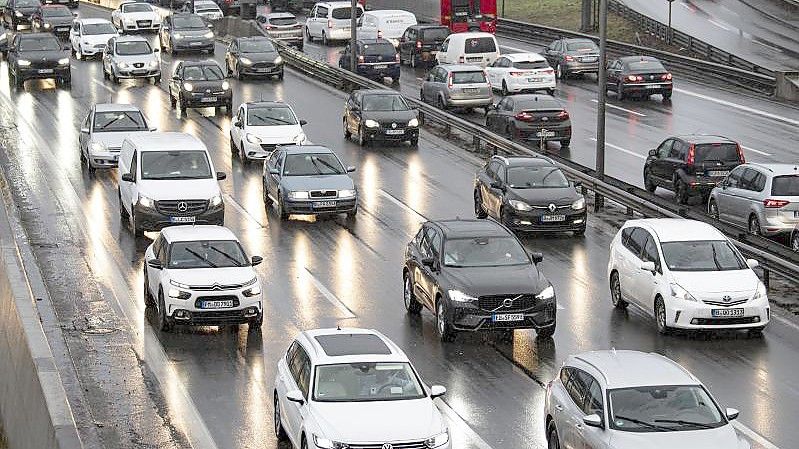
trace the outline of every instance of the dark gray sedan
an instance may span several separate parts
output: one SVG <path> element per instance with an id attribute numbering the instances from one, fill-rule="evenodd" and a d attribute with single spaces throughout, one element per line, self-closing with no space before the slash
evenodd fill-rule
<path id="1" fill-rule="evenodd" d="M 599 66 L 599 48 L 592 40 L 583 38 L 565 38 L 553 41 L 544 51 L 543 55 L 547 60 L 551 67 L 555 68 L 556 77 L 559 79 L 564 79 L 573 74 L 597 73 Z"/>
<path id="2" fill-rule="evenodd" d="M 204 51 L 213 54 L 215 42 L 213 32 L 209 29 L 211 25 L 205 22 L 202 17 L 194 14 L 175 13 L 164 18 L 159 34 L 159 42 L 162 51 L 168 51 L 174 53 L 179 51 L 194 52 Z"/>
<path id="3" fill-rule="evenodd" d="M 335 153 L 326 147 L 313 145 L 303 146 L 292 145 L 279 147 L 273 151 L 263 166 L 263 197 L 266 207 L 275 204 L 280 220 L 287 220 L 290 214 L 312 215 L 345 213 L 349 219 L 356 216 L 358 205 L 358 194 L 353 180 L 349 174 L 355 171 L 355 167 L 345 167 Z"/>

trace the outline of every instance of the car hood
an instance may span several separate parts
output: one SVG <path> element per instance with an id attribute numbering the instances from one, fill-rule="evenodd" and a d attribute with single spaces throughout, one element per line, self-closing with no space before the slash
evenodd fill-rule
<path id="1" fill-rule="evenodd" d="M 220 194 L 220 190 L 216 179 L 209 179 L 181 180 L 143 180 L 138 183 L 139 193 L 154 200 L 206 199 Z"/>
<path id="2" fill-rule="evenodd" d="M 257 52 L 253 53 L 241 53 L 240 57 L 245 57 L 249 59 L 255 63 L 262 62 L 274 62 L 279 55 L 277 52 Z"/>
<path id="3" fill-rule="evenodd" d="M 369 119 L 375 120 L 382 123 L 389 122 L 395 122 L 399 124 L 405 124 L 412 119 L 417 117 L 417 113 L 411 109 L 406 111 L 363 111 L 362 114 L 364 120 Z"/>
<path id="4" fill-rule="evenodd" d="M 347 175 L 319 175 L 317 176 L 286 176 L 282 177 L 281 184 L 285 190 L 290 191 L 325 190 L 331 190 L 354 189 L 354 181 Z"/>
<path id="5" fill-rule="evenodd" d="M 518 266 L 492 267 L 464 268 L 452 267 L 443 267 L 444 276 L 448 279 L 448 288 L 458 289 L 466 294 L 476 297 L 484 295 L 497 295 L 538 294 L 550 285 L 548 281 L 533 265 L 520 265 Z"/>
<path id="6" fill-rule="evenodd" d="M 113 58 L 114 62 L 119 63 L 123 62 L 128 63 L 148 63 L 154 60 L 159 60 L 155 53 L 147 53 L 149 54 L 129 55 L 114 55 Z"/>
<path id="7" fill-rule="evenodd" d="M 569 186 L 561 188 L 552 188 L 508 189 L 508 197 L 511 199 L 517 199 L 533 205 L 547 205 L 551 203 L 557 205 L 564 205 L 569 204 L 581 197 L 574 187 Z"/>
<path id="8" fill-rule="evenodd" d="M 124 13 L 120 14 L 121 19 L 127 21 L 150 20 L 157 23 L 160 23 L 161 19 L 159 15 L 155 12 L 136 12 Z"/>
<path id="9" fill-rule="evenodd" d="M 756 274 L 749 268 L 741 270 L 733 270 L 712 272 L 704 271 L 696 272 L 676 271 L 672 271 L 671 275 L 675 282 L 692 294 L 715 293 L 741 293 L 754 294 L 758 286 L 759 281 Z M 712 283 L 708 281 L 712 279 Z"/>
<path id="10" fill-rule="evenodd" d="M 211 30 L 207 28 L 205 29 L 171 29 L 170 31 L 171 35 L 179 34 L 185 37 L 189 37 L 194 38 L 202 37 Z"/>
<path id="11" fill-rule="evenodd" d="M 170 270 L 169 275 L 172 280 L 188 285 L 197 286 L 201 286 L 217 284 L 221 285 L 242 284 L 250 281 L 257 276 L 252 266 L 245 267 L 215 268 L 183 269 L 178 269 Z"/>
<path id="12" fill-rule="evenodd" d="M 103 144 L 106 148 L 119 150 L 120 149 L 125 138 L 133 134 L 140 134 L 150 131 L 120 131 L 118 132 L 93 132 L 91 139 L 91 143 L 97 142 Z"/>
<path id="13" fill-rule="evenodd" d="M 382 444 L 388 441 L 403 441 L 424 440 L 445 430 L 440 413 L 429 397 L 420 399 L 387 401 L 337 403 L 333 402 L 312 402 L 312 412 L 324 433 L 325 438 L 351 443 L 371 443 Z"/>
<path id="14" fill-rule="evenodd" d="M 66 17 L 59 17 L 49 18 L 43 19 L 43 23 L 47 23 L 54 27 L 61 26 L 67 26 L 72 25 L 73 17 L 68 16 Z"/>
<path id="15" fill-rule="evenodd" d="M 609 445 L 615 449 L 651 449 L 674 448 L 709 449 L 749 449 L 749 444 L 739 440 L 733 428 L 729 424 L 718 428 L 686 431 L 662 432 L 629 432 L 613 431 Z"/>
<path id="16" fill-rule="evenodd" d="M 82 35 L 80 41 L 83 42 L 88 42 L 90 45 L 107 44 L 108 40 L 117 34 L 101 34 L 99 35 Z"/>
<path id="17" fill-rule="evenodd" d="M 226 80 L 207 81 L 199 80 L 192 80 L 190 81 L 184 81 L 192 84 L 193 88 L 193 92 L 203 92 L 207 90 L 214 91 L 222 91 L 222 85 Z"/>
<path id="18" fill-rule="evenodd" d="M 68 51 L 58 50 L 56 51 L 30 51 L 20 52 L 19 55 L 20 59 L 26 59 L 34 61 L 36 60 L 43 61 L 56 61 L 66 57 L 70 57 Z"/>
<path id="19" fill-rule="evenodd" d="M 270 142 L 286 144 L 292 142 L 295 137 L 303 131 L 300 125 L 282 125 L 278 126 L 246 126 L 246 132 L 254 135 L 270 143 Z"/>

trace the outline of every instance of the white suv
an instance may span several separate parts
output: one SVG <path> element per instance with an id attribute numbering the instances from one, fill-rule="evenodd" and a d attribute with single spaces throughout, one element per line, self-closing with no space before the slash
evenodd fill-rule
<path id="1" fill-rule="evenodd" d="M 647 448 L 750 449 L 750 444 L 738 436 L 731 423 L 740 413 L 733 408 L 722 409 L 701 382 L 679 364 L 659 354 L 612 350 L 590 352 L 568 357 L 556 378 L 547 385 L 544 411 L 548 448 L 639 449 Z"/>
<path id="2" fill-rule="evenodd" d="M 231 151 L 238 154 L 243 163 L 248 163 L 251 159 L 262 160 L 267 158 L 278 145 L 302 145 L 307 142 L 307 138 L 302 129 L 306 122 L 298 119 L 293 109 L 288 104 L 277 101 L 251 102 L 241 104 L 231 123 L 230 132 L 230 141 Z"/>
<path id="3" fill-rule="evenodd" d="M 447 390 L 441 386 L 426 387 L 404 353 L 386 337 L 377 331 L 360 329 L 320 329 L 301 332 L 278 363 L 274 394 L 274 424 L 278 440 L 288 440 L 296 448 L 344 449 L 349 448 L 389 448 L 450 449 L 449 431 L 433 399 L 444 394 Z"/>
<path id="4" fill-rule="evenodd" d="M 305 31 L 308 41 L 312 42 L 315 37 L 321 39 L 324 45 L 328 45 L 334 40 L 338 41 L 349 40 L 351 37 L 351 3 L 348 1 L 334 1 L 330 2 L 320 2 L 315 4 L 308 15 L 306 20 Z M 362 16 L 364 11 L 360 3 L 357 8 L 357 15 L 359 19 Z"/>
<path id="5" fill-rule="evenodd" d="M 690 329 L 747 329 L 754 335 L 759 335 L 769 322 L 770 312 L 766 289 L 752 269 L 758 265 L 757 261 L 743 258 L 735 246 L 719 231 L 711 225 L 697 221 L 681 219 L 643 219 L 626 221 L 611 243 L 607 272 L 613 304 L 618 308 L 625 308 L 631 303 L 639 307 L 646 313 L 655 316 L 659 333 L 667 333 L 675 328 Z"/>
<path id="6" fill-rule="evenodd" d="M 159 236 L 146 250 L 144 269 L 144 294 L 146 306 L 155 307 L 158 330 L 169 331 L 176 324 L 203 325 L 235 325 L 247 323 L 252 327 L 260 328 L 263 321 L 263 307 L 260 281 L 253 267 L 263 261 L 259 256 L 248 257 L 233 232 L 223 226 L 201 225 L 197 226 L 177 226 L 164 229 Z"/>

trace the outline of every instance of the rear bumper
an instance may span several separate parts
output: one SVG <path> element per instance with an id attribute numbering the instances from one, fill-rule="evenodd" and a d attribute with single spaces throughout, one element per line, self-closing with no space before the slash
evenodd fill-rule
<path id="1" fill-rule="evenodd" d="M 671 94 L 673 87 L 672 83 L 630 83 L 628 84 L 622 84 L 621 88 L 625 93 L 648 94 L 662 94 L 666 93 Z"/>
<path id="2" fill-rule="evenodd" d="M 481 107 L 488 106 L 493 104 L 493 97 L 482 97 L 480 98 L 449 98 L 448 102 L 450 106 L 461 107 Z"/>
<path id="3" fill-rule="evenodd" d="M 571 139 L 572 129 L 571 131 L 571 126 L 559 126 L 555 125 L 533 126 L 528 125 L 523 122 L 516 121 L 516 134 L 514 137 L 525 140 L 538 141 L 543 137 L 539 135 L 545 129 L 550 135 L 544 135 L 543 138 L 546 141 L 558 141 Z"/>
<path id="4" fill-rule="evenodd" d="M 362 76 L 372 79 L 381 79 L 387 77 L 394 79 L 399 79 L 401 71 L 399 63 L 392 62 L 387 64 L 387 68 L 376 69 L 374 65 L 359 64 L 357 67 L 357 73 Z"/>
<path id="5" fill-rule="evenodd" d="M 514 77 L 509 77 L 506 81 L 506 86 L 510 92 L 519 92 L 552 89 L 556 89 L 556 81 L 554 75 L 549 75 L 542 77 L 541 81 L 535 82 L 528 82 L 526 79 L 534 77 L 519 77 L 518 79 L 514 79 Z"/>
<path id="6" fill-rule="evenodd" d="M 561 63 L 564 70 L 570 73 L 597 73 L 599 69 L 599 62 L 580 62 L 574 61 L 576 62 L 571 62 Z"/>

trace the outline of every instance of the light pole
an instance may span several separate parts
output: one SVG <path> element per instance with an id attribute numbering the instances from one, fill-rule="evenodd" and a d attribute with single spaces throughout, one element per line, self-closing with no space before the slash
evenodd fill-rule
<path id="1" fill-rule="evenodd" d="M 350 71 L 353 73 L 357 73 L 357 64 L 356 60 L 357 56 L 357 25 L 358 17 L 357 19 L 358 5 L 357 0 L 351 0 L 351 27 L 350 50 Z"/>
<path id="2" fill-rule="evenodd" d="M 599 46 L 598 87 L 597 110 L 596 147 L 596 176 L 601 181 L 604 177 L 605 155 L 605 124 L 607 75 L 606 70 L 607 12 L 607 0 L 599 0 L 599 37 L 600 41 Z M 595 197 L 595 211 L 600 210 L 603 206 L 604 200 L 602 196 L 598 194 Z"/>
<path id="3" fill-rule="evenodd" d="M 667 0 L 669 6 L 668 17 L 668 31 L 667 40 L 668 44 L 672 44 L 672 38 L 673 34 L 672 27 L 672 7 L 674 0 Z"/>

